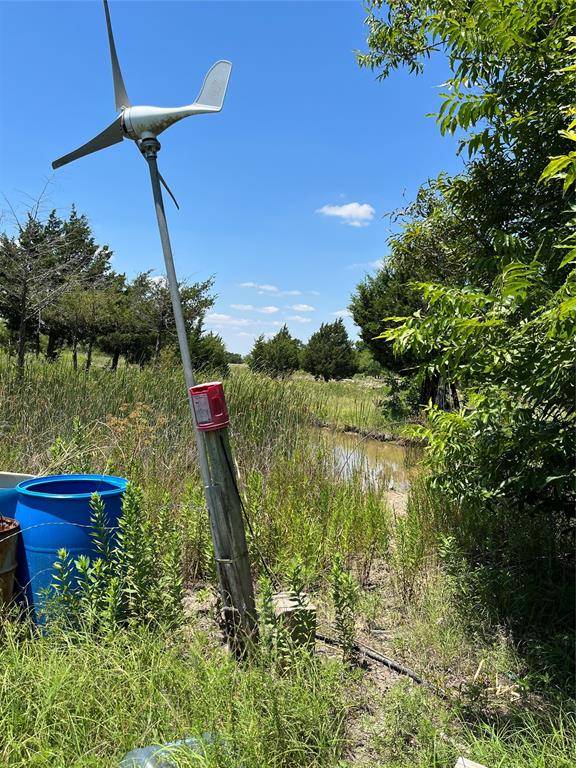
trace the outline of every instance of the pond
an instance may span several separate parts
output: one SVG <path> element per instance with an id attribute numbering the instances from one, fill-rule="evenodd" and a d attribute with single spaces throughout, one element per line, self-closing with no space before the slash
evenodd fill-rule
<path id="1" fill-rule="evenodd" d="M 351 433 L 344 433 L 328 429 L 322 429 L 322 433 L 327 443 L 332 446 L 337 467 L 346 477 L 360 471 L 368 480 L 381 484 L 389 491 L 402 494 L 406 494 L 417 471 L 422 452 L 420 448 L 411 445 L 407 446 L 393 441 L 387 442 L 375 440 Z"/>

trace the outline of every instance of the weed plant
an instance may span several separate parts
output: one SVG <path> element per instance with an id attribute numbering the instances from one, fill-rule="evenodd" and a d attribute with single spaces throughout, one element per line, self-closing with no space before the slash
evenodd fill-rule
<path id="1" fill-rule="evenodd" d="M 343 661 L 348 664 L 355 664 L 358 660 L 355 642 L 356 628 L 356 617 L 359 599 L 359 592 L 358 585 L 351 573 L 344 568 L 341 556 L 337 554 L 334 558 L 330 577 L 332 598 L 335 618 L 334 622 L 340 644 L 342 649 Z"/>
<path id="2" fill-rule="evenodd" d="M 570 712 L 564 711 L 552 719 L 548 714 L 518 710 L 513 716 L 503 717 L 499 720 L 481 724 L 468 722 L 461 716 L 456 708 L 451 708 L 425 689 L 416 687 L 402 681 L 383 694 L 375 694 L 373 713 L 365 719 L 364 726 L 370 734 L 370 760 L 361 764 L 389 768 L 441 768 L 454 765 L 461 755 L 483 765 L 510 768 L 546 768 L 553 766 L 560 768 L 571 768 L 576 760 L 576 721 Z"/>
<path id="3" fill-rule="evenodd" d="M 563 554 L 567 551 L 566 532 L 563 537 L 557 535 L 558 520 L 533 514 L 511 516 L 503 507 L 486 505 L 482 510 L 478 505 L 450 501 L 421 477 L 410 490 L 406 514 L 395 521 L 392 536 L 391 566 L 395 588 L 405 604 L 417 602 L 425 589 L 428 575 L 440 567 L 451 585 L 453 601 L 459 605 L 460 619 L 470 632 L 493 636 L 503 627 L 510 636 L 512 643 L 522 649 L 532 669 L 532 681 L 539 679 L 539 687 L 558 686 L 568 692 L 574 691 L 574 670 L 573 651 L 575 638 L 573 620 L 574 581 L 569 577 L 574 564 Z"/>
<path id="4" fill-rule="evenodd" d="M 144 512 L 142 490 L 129 484 L 123 496 L 122 509 L 117 532 L 111 527 L 102 498 L 96 492 L 91 499 L 92 523 L 91 535 L 94 547 L 94 558 L 82 555 L 75 560 L 64 548 L 60 550 L 54 566 L 54 575 L 51 587 L 47 592 L 44 610 L 47 628 L 50 632 L 54 624 L 97 634 L 114 632 L 123 627 L 139 625 L 148 626 L 158 624 L 167 628 L 179 626 L 183 618 L 182 604 L 183 596 L 181 530 L 170 517 L 168 501 L 161 507 L 154 522 Z"/>

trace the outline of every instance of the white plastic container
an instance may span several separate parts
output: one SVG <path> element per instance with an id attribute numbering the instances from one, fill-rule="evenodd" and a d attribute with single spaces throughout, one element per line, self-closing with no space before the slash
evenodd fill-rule
<path id="1" fill-rule="evenodd" d="M 0 516 L 13 518 L 17 496 L 15 488 L 21 481 L 35 477 L 34 475 L 8 472 L 0 472 Z"/>

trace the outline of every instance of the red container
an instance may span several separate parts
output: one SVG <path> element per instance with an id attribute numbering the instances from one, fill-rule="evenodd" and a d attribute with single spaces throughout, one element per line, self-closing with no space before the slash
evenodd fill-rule
<path id="1" fill-rule="evenodd" d="M 223 385 L 219 382 L 209 382 L 211 383 L 202 384 L 191 387 L 189 391 L 191 397 L 198 429 L 202 431 L 210 431 L 225 428 L 229 423 L 229 417 L 225 400 Z"/>

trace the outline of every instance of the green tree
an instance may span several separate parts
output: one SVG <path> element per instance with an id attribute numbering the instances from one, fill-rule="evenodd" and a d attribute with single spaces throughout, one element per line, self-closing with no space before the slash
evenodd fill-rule
<path id="1" fill-rule="evenodd" d="M 356 357 L 356 366 L 359 373 L 367 376 L 378 377 L 382 376 L 384 374 L 385 370 L 381 364 L 376 360 L 369 346 L 364 341 L 360 339 L 354 345 Z"/>
<path id="2" fill-rule="evenodd" d="M 420 72 L 429 56 L 442 48 L 452 70 L 437 116 L 442 132 L 458 132 L 469 159 L 461 176 L 438 181 L 443 202 L 461 225 L 447 238 L 447 245 L 462 256 L 467 279 L 461 284 L 419 278 L 408 287 L 418 292 L 422 306 L 384 325 L 382 338 L 393 342 L 398 355 L 411 355 L 427 373 L 459 381 L 467 394 L 467 408 L 451 414 L 432 407 L 420 434 L 426 438 L 431 482 L 458 512 L 435 521 L 440 536 L 451 535 L 466 552 L 490 594 L 491 601 L 510 622 L 514 605 L 523 605 L 518 626 L 525 628 L 528 610 L 532 627 L 538 617 L 549 632 L 552 620 L 569 621 L 574 607 L 569 592 L 574 507 L 575 399 L 574 360 L 576 352 L 576 222 L 571 197 L 576 176 L 574 97 L 576 82 L 574 56 L 576 5 L 548 0 L 527 4 L 516 0 L 458 5 L 446 0 L 427 3 L 392 0 L 382 18 L 380 3 L 372 3 L 368 19 L 370 52 L 360 56 L 361 63 L 380 70 L 383 77 L 402 64 Z"/>
<path id="3" fill-rule="evenodd" d="M 96 346 L 106 354 L 111 356 L 111 369 L 116 370 L 122 355 L 132 355 L 142 345 L 142 339 L 149 344 L 151 338 L 144 330 L 140 313 L 140 297 L 134 294 L 131 284 L 126 281 L 125 276 L 121 275 L 116 277 L 116 284 L 113 290 L 106 293 L 107 304 L 104 309 L 105 314 L 111 324 L 102 327 L 101 331 L 96 339 Z"/>
<path id="4" fill-rule="evenodd" d="M 106 246 L 102 247 L 95 242 L 88 220 L 84 215 L 79 215 L 73 206 L 68 219 L 61 219 L 53 210 L 46 219 L 42 216 L 43 196 L 40 196 L 22 220 L 12 208 L 15 235 L 10 235 L 5 232 L 0 235 L 0 314 L 5 320 L 10 331 L 16 339 L 18 367 L 23 369 L 27 339 L 33 338 L 37 354 L 40 348 L 40 332 L 50 330 L 43 321 L 46 310 L 54 304 L 66 293 L 77 287 L 90 287 L 96 279 L 108 271 L 111 254 Z"/>
<path id="5" fill-rule="evenodd" d="M 264 372 L 266 369 L 266 363 L 267 345 L 264 334 L 260 334 L 255 340 L 252 349 L 247 358 L 250 369 L 256 372 Z"/>
<path id="6" fill-rule="evenodd" d="M 266 341 L 263 334 L 256 339 L 249 357 L 249 365 L 252 370 L 265 373 L 274 377 L 284 377 L 290 375 L 299 368 L 300 359 L 301 343 L 292 337 L 286 325 L 284 325 L 275 336 Z"/>
<path id="7" fill-rule="evenodd" d="M 115 369 L 122 354 L 129 363 L 135 363 L 142 366 L 151 361 L 158 362 L 164 349 L 171 347 L 176 349 L 178 343 L 169 290 L 165 278 L 154 278 L 149 271 L 138 274 L 133 281 L 125 284 L 115 298 L 111 297 L 110 309 L 114 314 L 115 320 L 111 328 L 99 335 L 97 343 L 101 349 L 112 356 L 111 368 Z M 192 350 L 198 345 L 198 354 L 205 362 L 209 357 L 210 339 L 201 344 L 203 323 L 207 310 L 213 305 L 215 298 L 209 293 L 214 281 L 210 279 L 190 284 L 183 282 L 179 284 L 179 288 L 186 328 Z M 215 361 L 216 344 L 212 342 L 212 357 Z"/>
<path id="8" fill-rule="evenodd" d="M 139 312 L 143 322 L 143 327 L 148 329 L 151 347 L 147 355 L 157 361 L 165 344 L 176 342 L 176 331 L 169 286 L 165 276 L 152 277 L 150 272 L 138 274 L 133 283 L 134 295 L 139 297 L 140 303 Z M 178 284 L 185 324 L 189 335 L 199 337 L 206 312 L 213 306 L 215 298 L 209 293 L 213 285 L 213 277 L 203 281 L 189 284 L 183 281 Z"/>
<path id="9" fill-rule="evenodd" d="M 401 231 L 390 239 L 390 253 L 381 272 L 359 284 L 350 307 L 364 339 L 380 362 L 396 372 L 418 371 L 422 382 L 421 403 L 438 399 L 434 393 L 440 383 L 430 361 L 432 353 L 420 359 L 413 348 L 404 347 L 404 352 L 386 350 L 377 328 L 393 327 L 390 318 L 428 311 L 413 283 L 434 281 L 453 286 L 474 285 L 490 293 L 503 268 L 512 261 L 530 261 L 536 252 L 544 270 L 543 278 L 550 290 L 557 289 L 564 278 L 556 233 L 566 226 L 567 209 L 561 184 L 554 190 L 537 183 L 549 156 L 567 152 L 568 138 L 563 123 L 573 87 L 563 69 L 570 65 L 570 52 L 567 40 L 576 23 L 575 3 L 564 4 L 551 0 L 533 5 L 510 0 L 495 4 L 486 0 L 472 5 L 453 4 L 450 0 L 436 0 L 431 3 L 392 0 L 385 9 L 381 2 L 370 2 L 367 20 L 369 52 L 358 55 L 360 63 L 379 72 L 379 77 L 387 77 L 394 69 L 405 66 L 414 72 L 422 72 L 429 57 L 440 51 L 447 59 L 452 72 L 443 90 L 437 117 L 441 132 L 458 132 L 461 150 L 469 154 L 464 173 L 452 178 L 442 176 L 422 190 L 414 204 L 404 211 Z"/>
<path id="10" fill-rule="evenodd" d="M 559 254 L 549 233 L 566 222 L 566 207 L 561 185 L 552 190 L 537 183 L 550 155 L 561 155 L 568 151 L 568 140 L 563 131 L 566 106 L 573 102 L 572 85 L 563 70 L 573 62 L 567 41 L 576 27 L 576 4 L 554 0 L 531 3 L 509 0 L 496 3 L 485 0 L 472 4 L 460 4 L 447 0 L 392 0 L 385 6 L 377 0 L 369 3 L 367 21 L 369 51 L 358 55 L 360 64 L 378 71 L 382 79 L 401 66 L 419 74 L 429 58 L 439 51 L 448 62 L 451 72 L 441 92 L 437 120 L 442 133 L 458 133 L 461 149 L 469 158 L 464 175 L 443 182 L 441 193 L 472 244 L 466 263 L 467 279 L 489 291 L 505 262 L 517 257 L 521 248 L 526 254 L 539 250 L 539 260 L 547 267 L 547 279 L 558 285 L 562 278 L 558 274 Z"/>
<path id="11" fill-rule="evenodd" d="M 190 348 L 192 363 L 196 370 L 205 370 L 225 377 L 229 373 L 228 362 L 228 354 L 224 343 L 220 335 L 212 332 L 200 332 L 198 336 L 191 340 Z"/>
<path id="12" fill-rule="evenodd" d="M 319 330 L 312 335 L 303 351 L 302 358 L 302 367 L 317 378 L 322 378 L 326 381 L 333 379 L 342 379 L 353 375 L 356 371 L 356 361 L 354 351 L 342 319 L 338 319 L 332 323 L 326 323 L 321 325 Z"/>
<path id="13" fill-rule="evenodd" d="M 118 326 L 118 311 L 124 285 L 124 277 L 110 272 L 93 282 L 89 287 L 77 282 L 70 286 L 66 292 L 44 312 L 44 321 L 50 331 L 46 353 L 47 359 L 54 360 L 63 344 L 68 343 L 72 350 L 73 367 L 78 368 L 78 345 L 83 344 L 86 350 L 86 370 L 91 368 L 93 348 L 99 336 L 103 336 L 116 330 Z"/>
<path id="14" fill-rule="evenodd" d="M 392 318 L 423 310 L 424 306 L 420 292 L 414 286 L 415 281 L 437 280 L 447 284 L 459 285 L 465 283 L 465 263 L 474 249 L 474 242 L 442 195 L 441 189 L 447 180 L 442 179 L 428 184 L 420 190 L 414 202 L 395 214 L 395 220 L 401 224 L 400 231 L 388 238 L 389 253 L 380 269 L 373 275 L 366 276 L 356 288 L 351 298 L 350 308 L 355 323 L 359 326 L 361 338 L 379 364 L 388 370 L 400 374 L 420 377 L 420 403 L 424 405 L 437 399 L 440 382 L 437 376 L 423 368 L 428 358 L 419 358 L 410 349 L 401 353 L 382 340 L 382 329 L 395 326 Z"/>

